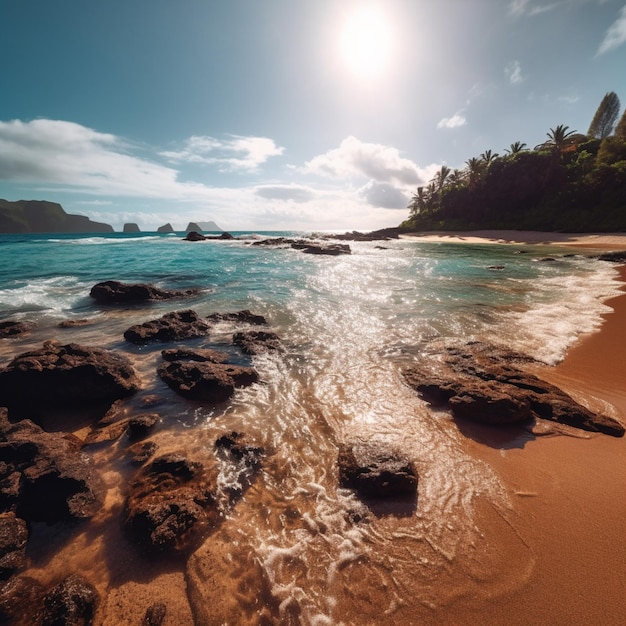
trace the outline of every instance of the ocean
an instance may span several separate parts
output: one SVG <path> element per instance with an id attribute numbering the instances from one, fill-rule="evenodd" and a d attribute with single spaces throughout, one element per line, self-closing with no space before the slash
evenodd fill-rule
<path id="1" fill-rule="evenodd" d="M 485 536 L 477 520 L 477 502 L 488 502 L 505 520 L 515 512 L 496 472 L 468 452 L 463 435 L 445 412 L 433 410 L 402 382 L 401 366 L 424 357 L 434 341 L 486 341 L 528 354 L 549 366 L 558 363 L 580 335 L 599 329 L 607 299 L 621 293 L 616 267 L 557 247 L 429 243 L 411 239 L 350 243 L 352 254 L 337 257 L 308 255 L 293 249 L 250 245 L 257 239 L 305 233 L 266 233 L 233 233 L 235 240 L 186 243 L 181 234 L 43 235 L 0 235 L 0 319 L 32 322 L 32 332 L 0 342 L 0 365 L 49 339 L 98 346 L 126 353 L 141 375 L 142 389 L 137 396 L 159 395 L 166 399 L 157 407 L 162 420 L 154 436 L 162 451 L 180 450 L 193 455 L 208 454 L 215 439 L 225 432 L 244 431 L 268 451 L 261 475 L 238 504 L 224 507 L 223 522 L 212 541 L 231 544 L 233 557 L 252 559 L 254 568 L 237 567 L 215 574 L 247 591 L 266 584 L 284 623 L 322 624 L 411 623 L 406 616 L 442 606 L 456 597 L 502 593 L 518 585 L 533 556 L 521 546 L 515 568 L 498 562 L 497 550 L 484 548 Z M 238 391 L 227 406 L 205 406 L 176 397 L 154 374 L 164 345 L 131 346 L 122 334 L 131 325 L 188 307 L 203 315 L 247 309 L 266 317 L 285 350 L 244 358 L 229 345 L 234 325 L 221 322 L 207 338 L 190 340 L 186 345 L 230 350 L 241 363 L 253 362 L 262 382 Z M 350 491 L 338 488 L 336 462 L 338 445 L 361 440 L 405 453 L 416 463 L 420 477 L 417 509 L 407 515 L 371 515 Z M 88 545 L 81 530 L 38 557 L 33 550 L 30 575 L 51 581 L 70 568 L 80 569 L 105 594 L 118 585 L 115 560 L 102 555 L 120 549 L 101 540 Z M 198 297 L 127 307 L 99 306 L 88 296 L 92 285 L 105 280 L 151 283 L 163 288 L 200 288 Z M 107 504 L 97 525 L 115 524 L 131 468 L 122 459 L 123 441 L 89 451 L 108 482 Z M 200 585 L 202 550 L 187 563 L 186 586 L 196 621 L 211 601 L 211 590 Z M 90 324 L 60 329 L 60 321 L 88 319 Z M 225 472 L 219 477 L 224 491 L 237 478 Z M 42 545 L 50 530 L 34 529 Z M 255 608 L 242 623 L 255 623 Z"/>

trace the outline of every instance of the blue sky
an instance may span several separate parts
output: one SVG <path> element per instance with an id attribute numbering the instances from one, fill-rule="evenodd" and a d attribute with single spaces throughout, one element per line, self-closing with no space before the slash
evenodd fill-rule
<path id="1" fill-rule="evenodd" d="M 192 220 L 214 219 L 223 229 L 368 229 L 396 225 L 408 215 L 406 207 L 414 188 L 428 181 L 442 164 L 462 168 L 466 160 L 489 149 L 501 153 L 516 140 L 537 146 L 558 123 L 585 133 L 604 93 L 614 90 L 626 106 L 626 3 L 622 0 L 142 0 L 87 2 L 83 0 L 14 0 L 0 6 L 0 197 L 10 200 L 43 199 L 60 202 L 68 212 L 84 214 L 120 229 L 124 222 L 136 222 L 146 231 L 170 221 L 179 230 Z"/>

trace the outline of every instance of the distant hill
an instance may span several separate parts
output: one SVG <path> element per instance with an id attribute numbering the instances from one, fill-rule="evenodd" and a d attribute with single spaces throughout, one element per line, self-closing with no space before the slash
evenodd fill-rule
<path id="1" fill-rule="evenodd" d="M 200 232 L 207 231 L 212 232 L 216 231 L 223 232 L 223 230 L 213 221 L 207 221 L 205 222 L 190 222 L 186 228 L 185 232 L 189 232 L 193 231 Z"/>
<path id="2" fill-rule="evenodd" d="M 33 200 L 28 201 L 22 200 L 14 202 L 0 199 L 0 233 L 97 233 L 114 232 L 112 226 L 103 223 L 93 222 L 86 216 L 67 214 L 59 203 Z"/>

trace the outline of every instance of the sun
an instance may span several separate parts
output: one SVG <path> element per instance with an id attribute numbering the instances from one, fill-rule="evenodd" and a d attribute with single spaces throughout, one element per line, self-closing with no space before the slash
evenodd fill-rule
<path id="1" fill-rule="evenodd" d="M 374 5 L 366 5 L 358 8 L 349 16 L 342 29 L 340 41 L 340 54 L 343 62 L 350 73 L 359 78 L 368 79 L 374 78 L 381 74 L 388 65 L 391 54 L 392 40 L 389 23 L 383 11 Z"/>

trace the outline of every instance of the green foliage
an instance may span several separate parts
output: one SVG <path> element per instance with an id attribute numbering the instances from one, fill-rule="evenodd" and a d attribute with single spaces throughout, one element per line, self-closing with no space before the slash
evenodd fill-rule
<path id="1" fill-rule="evenodd" d="M 603 98 L 591 122 L 587 135 L 594 138 L 604 139 L 610 136 L 612 132 L 618 117 L 620 109 L 620 102 L 618 96 L 613 92 L 608 92 Z"/>

